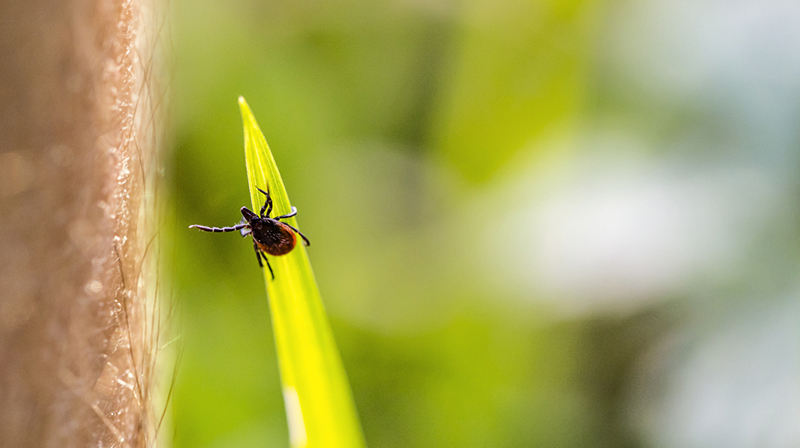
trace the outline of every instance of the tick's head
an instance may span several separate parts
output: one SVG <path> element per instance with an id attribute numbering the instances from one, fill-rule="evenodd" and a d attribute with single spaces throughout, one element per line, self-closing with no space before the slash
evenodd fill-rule
<path id="1" fill-rule="evenodd" d="M 242 207 L 240 211 L 247 222 L 251 224 L 254 219 L 260 219 L 259 216 L 252 211 L 246 207 Z"/>

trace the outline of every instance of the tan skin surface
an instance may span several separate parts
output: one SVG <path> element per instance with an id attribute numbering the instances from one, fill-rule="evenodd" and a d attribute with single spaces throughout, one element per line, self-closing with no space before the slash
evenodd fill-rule
<path id="1" fill-rule="evenodd" d="M 144 69 L 151 61 L 149 49 L 136 46 L 144 40 L 144 24 L 139 22 L 141 0 L 4 0 L 0 17 L 0 284 L 0 447 L 86 447 L 107 446 L 144 447 L 152 440 L 149 400 L 150 348 L 144 344 L 143 293 L 140 285 L 145 229 L 138 227 L 144 186 L 155 149 L 153 141 L 143 137 L 139 122 L 154 126 L 149 90 L 158 72 Z"/>

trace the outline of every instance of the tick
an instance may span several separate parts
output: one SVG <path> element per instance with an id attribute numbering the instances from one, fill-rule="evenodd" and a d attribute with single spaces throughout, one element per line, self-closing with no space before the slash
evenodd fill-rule
<path id="1" fill-rule="evenodd" d="M 228 232 L 239 231 L 243 238 L 250 234 L 253 238 L 254 248 L 259 265 L 263 269 L 262 257 L 274 279 L 274 273 L 265 254 L 276 256 L 284 255 L 292 251 L 297 243 L 295 233 L 301 236 L 306 246 L 310 246 L 310 241 L 297 229 L 290 225 L 279 220 L 294 217 L 297 213 L 297 209 L 292 205 L 290 214 L 274 217 L 269 217 L 273 207 L 273 202 L 269 193 L 255 187 L 267 197 L 258 215 L 246 207 L 240 209 L 243 218 L 239 224 L 229 227 L 209 227 L 201 225 L 192 225 L 188 228 L 195 228 L 208 232 Z"/>

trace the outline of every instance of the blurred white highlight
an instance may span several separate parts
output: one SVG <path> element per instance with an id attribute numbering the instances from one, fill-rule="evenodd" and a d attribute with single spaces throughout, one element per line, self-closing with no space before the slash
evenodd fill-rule
<path id="1" fill-rule="evenodd" d="M 800 408 L 800 324 L 800 302 L 796 301 L 799 291 L 795 291 L 783 300 L 766 299 L 754 300 L 732 312 L 727 312 L 719 326 L 688 328 L 677 338 L 658 347 L 645 358 L 631 392 L 630 421 L 654 446 L 692 448 L 720 447 L 731 448 L 795 448 L 800 442 L 800 428 L 797 424 Z"/>
<path id="2" fill-rule="evenodd" d="M 764 174 L 754 169 L 732 167 L 698 168 L 690 160 L 646 161 L 616 153 L 570 165 L 545 179 L 536 174 L 542 170 L 534 167 L 500 190 L 501 202 L 509 204 L 499 222 L 501 245 L 497 245 L 497 228 L 486 229 L 494 235 L 483 237 L 491 247 L 484 247 L 483 252 L 498 256 L 492 263 L 501 287 L 519 291 L 537 300 L 549 301 L 567 312 L 634 310 L 646 302 L 684 294 L 699 285 L 713 285 L 735 274 L 737 265 L 745 263 L 748 249 L 763 227 L 772 219 L 779 204 L 777 186 Z"/>
<path id="3" fill-rule="evenodd" d="M 284 387 L 283 392 L 290 439 L 290 445 L 294 448 L 302 448 L 307 446 L 307 436 L 302 411 L 297 392 L 293 387 Z"/>

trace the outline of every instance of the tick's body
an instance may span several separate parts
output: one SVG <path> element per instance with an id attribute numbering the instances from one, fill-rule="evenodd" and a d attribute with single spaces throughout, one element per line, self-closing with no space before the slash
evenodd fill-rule
<path id="1" fill-rule="evenodd" d="M 255 213 L 246 207 L 240 208 L 243 218 L 241 222 L 234 226 L 221 228 L 198 225 L 193 225 L 189 227 L 209 232 L 228 232 L 239 231 L 243 237 L 249 235 L 253 236 L 254 247 L 259 265 L 263 268 L 262 257 L 274 279 L 274 274 L 265 254 L 276 256 L 284 255 L 292 251 L 296 244 L 295 232 L 302 237 L 306 245 L 310 245 L 310 241 L 298 230 L 290 225 L 279 220 L 295 216 L 297 212 L 295 207 L 291 207 L 291 213 L 273 218 L 269 217 L 273 204 L 269 193 L 259 189 L 267 197 L 260 211 L 260 215 Z"/>
<path id="2" fill-rule="evenodd" d="M 275 220 L 269 220 L 263 219 L 251 224 L 250 230 L 254 240 L 260 251 L 275 256 L 285 255 L 291 251 L 296 245 L 296 237 L 291 228 L 285 223 Z"/>

